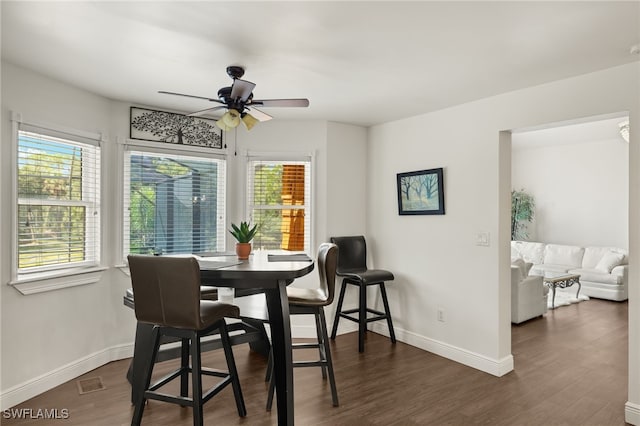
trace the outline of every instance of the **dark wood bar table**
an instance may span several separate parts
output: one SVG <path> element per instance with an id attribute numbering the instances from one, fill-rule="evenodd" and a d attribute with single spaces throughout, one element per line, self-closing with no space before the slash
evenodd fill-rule
<path id="1" fill-rule="evenodd" d="M 206 286 L 227 287 L 238 289 L 259 289 L 265 292 L 270 326 L 274 373 L 277 401 L 278 425 L 294 425 L 294 405 L 292 343 L 288 300 L 286 287 L 296 279 L 310 273 L 314 268 L 314 261 L 283 261 L 284 255 L 276 262 L 269 261 L 265 252 L 264 256 L 251 256 L 249 260 L 238 262 L 233 262 L 234 258 L 228 256 L 216 257 L 197 257 L 201 271 L 201 284 Z M 135 354 L 132 365 L 136 365 Z M 138 335 L 135 342 L 138 343 Z"/>

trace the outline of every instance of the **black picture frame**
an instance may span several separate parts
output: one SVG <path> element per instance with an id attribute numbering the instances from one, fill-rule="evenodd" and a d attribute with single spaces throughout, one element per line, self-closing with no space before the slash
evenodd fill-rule
<path id="1" fill-rule="evenodd" d="M 397 173 L 397 189 L 398 211 L 399 215 L 445 215 L 443 171 L 443 167 L 431 169 L 401 173 Z"/>
<path id="2" fill-rule="evenodd" d="M 164 143 L 222 149 L 222 131 L 215 124 L 215 120 L 156 110 L 131 106 L 130 111 L 130 138 L 133 139 Z"/>

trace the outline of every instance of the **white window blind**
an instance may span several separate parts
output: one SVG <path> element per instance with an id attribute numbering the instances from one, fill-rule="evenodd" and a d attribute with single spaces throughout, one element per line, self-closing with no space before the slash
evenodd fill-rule
<path id="1" fill-rule="evenodd" d="M 126 149 L 124 165 L 124 254 L 161 254 L 194 253 L 224 251 L 225 233 L 226 161 L 222 159 L 135 150 L 131 147 Z"/>
<path id="2" fill-rule="evenodd" d="M 311 254 L 311 211 L 310 207 L 311 193 L 311 158 L 295 161 L 263 159 L 258 157 L 248 157 L 247 192 L 247 210 L 250 216 L 249 221 L 260 226 L 253 243 L 254 248 L 267 249 L 281 249 L 291 251 L 303 251 Z"/>
<path id="3" fill-rule="evenodd" d="M 80 136 L 20 124 L 18 132 L 17 157 L 17 270 L 20 274 L 72 267 L 98 265 L 100 260 L 100 141 Z"/>

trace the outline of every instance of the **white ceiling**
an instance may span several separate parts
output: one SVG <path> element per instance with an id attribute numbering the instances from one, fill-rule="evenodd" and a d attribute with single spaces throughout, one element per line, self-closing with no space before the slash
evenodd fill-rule
<path id="1" fill-rule="evenodd" d="M 113 99 L 167 109 L 190 112 L 208 107 L 207 101 L 175 97 L 156 93 L 159 89 L 216 98 L 219 87 L 231 85 L 224 68 L 232 64 L 246 66 L 244 79 L 256 82 L 255 99 L 308 97 L 311 107 L 304 109 L 264 109 L 277 119 L 318 119 L 366 125 L 386 122 L 522 88 L 640 60 L 640 55 L 630 54 L 630 46 L 640 44 L 640 2 L 479 2 L 382 2 L 378 1 L 334 2 L 183 2 L 33 2 L 1 1 L 2 59 Z"/>

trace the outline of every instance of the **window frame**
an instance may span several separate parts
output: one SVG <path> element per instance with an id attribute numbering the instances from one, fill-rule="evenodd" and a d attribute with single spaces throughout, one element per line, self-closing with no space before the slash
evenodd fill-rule
<path id="1" fill-rule="evenodd" d="M 316 163 L 315 152 L 276 152 L 254 151 L 247 151 L 244 156 L 244 201 L 243 206 L 244 212 L 243 216 L 247 221 L 251 220 L 253 203 L 249 198 L 250 177 L 249 177 L 251 162 L 256 161 L 293 162 L 309 162 L 309 181 L 308 186 L 310 194 L 304 198 L 309 200 L 309 204 L 305 206 L 305 211 L 309 218 L 309 241 L 305 243 L 306 248 L 302 251 L 313 258 L 315 255 L 315 216 L 314 201 L 316 192 L 314 174 L 315 176 Z M 265 249 L 266 252 L 275 249 Z M 286 205 L 278 205 L 280 208 Z"/>
<path id="2" fill-rule="evenodd" d="M 102 265 L 103 259 L 102 253 L 103 199 L 104 194 L 103 187 L 104 157 L 102 153 L 106 139 L 103 133 L 93 132 L 66 127 L 55 124 L 38 122 L 33 120 L 25 120 L 19 112 L 11 111 L 11 192 L 12 196 L 11 221 L 10 279 L 7 284 L 12 286 L 23 295 L 33 294 L 81 285 L 96 283 L 100 280 L 102 271 L 108 269 Z M 93 260 L 74 263 L 68 265 L 62 264 L 30 268 L 26 271 L 21 272 L 19 267 L 18 214 L 20 200 L 26 199 L 19 197 L 18 178 L 19 131 L 35 133 L 47 137 L 56 137 L 74 143 L 90 145 L 97 147 L 100 158 L 98 173 L 92 173 L 92 177 L 98 180 L 94 184 L 98 191 L 95 201 L 98 213 L 97 223 L 94 227 L 96 235 L 85 235 L 85 245 L 93 246 L 95 255 Z M 82 205 L 87 202 L 83 200 L 74 204 Z M 52 204 L 68 204 L 55 201 Z"/>
<path id="3" fill-rule="evenodd" d="M 221 231 L 220 239 L 218 243 L 218 250 L 222 252 L 226 250 L 226 232 L 228 201 L 228 188 L 229 162 L 226 153 L 212 152 L 212 148 L 183 145 L 177 146 L 170 144 L 129 139 L 117 140 L 120 148 L 118 154 L 119 162 L 118 207 L 120 218 L 119 222 L 120 230 L 117 244 L 119 253 L 118 257 L 121 261 L 120 268 L 127 268 L 127 257 L 130 248 L 125 246 L 130 240 L 124 236 L 128 221 L 126 209 L 129 204 L 127 200 L 130 196 L 126 188 L 129 182 L 125 178 L 126 165 L 125 164 L 127 151 L 135 151 L 147 153 L 154 155 L 181 156 L 199 157 L 204 160 L 211 159 L 222 161 L 224 165 L 224 183 L 222 187 L 224 191 L 223 206 L 218 209 L 218 215 L 223 214 L 222 225 L 218 224 L 217 228 Z M 220 207 L 220 202 L 218 198 L 218 207 Z"/>

